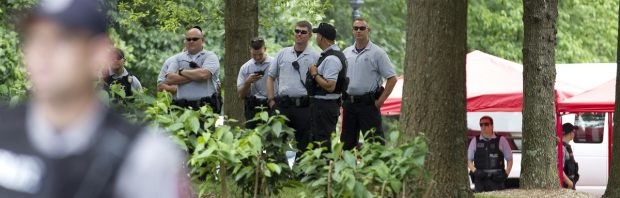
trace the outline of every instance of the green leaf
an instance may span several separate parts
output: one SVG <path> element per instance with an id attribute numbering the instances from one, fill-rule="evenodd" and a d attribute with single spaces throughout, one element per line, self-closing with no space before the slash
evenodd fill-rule
<path id="1" fill-rule="evenodd" d="M 279 174 L 281 173 L 281 167 L 279 165 L 272 163 L 267 163 L 266 165 L 268 169 L 272 172 L 276 172 L 274 173 Z"/>
<path id="2" fill-rule="evenodd" d="M 190 119 L 190 123 L 191 131 L 195 133 L 199 133 L 198 132 L 200 128 L 200 123 L 198 118 L 196 117 L 191 117 Z"/>
<path id="3" fill-rule="evenodd" d="M 279 138 L 282 131 L 282 123 L 280 122 L 275 122 L 274 124 L 273 122 L 272 129 L 273 131 L 275 136 Z"/>
<path id="4" fill-rule="evenodd" d="M 259 114 L 262 121 L 266 122 L 270 119 L 269 118 L 268 112 L 264 111 L 260 112 Z"/>

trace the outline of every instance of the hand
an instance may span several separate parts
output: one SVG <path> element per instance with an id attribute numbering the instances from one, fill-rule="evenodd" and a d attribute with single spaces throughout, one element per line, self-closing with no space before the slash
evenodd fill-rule
<path id="1" fill-rule="evenodd" d="M 255 82 L 259 80 L 263 77 L 262 75 L 254 74 L 250 74 L 246 79 L 246 83 L 250 83 L 250 84 Z"/>
<path id="2" fill-rule="evenodd" d="M 567 185 L 569 189 L 573 189 L 574 185 L 574 183 L 573 182 L 569 180 L 569 181 L 566 182 Z"/>
<path id="3" fill-rule="evenodd" d="M 471 173 L 476 173 L 477 169 L 475 168 L 471 170 L 473 172 Z"/>
<path id="4" fill-rule="evenodd" d="M 382 105 L 384 104 L 384 100 L 378 99 L 379 100 L 375 100 L 375 107 L 380 110 Z"/>
<path id="5" fill-rule="evenodd" d="M 318 73 L 318 69 L 316 65 L 317 64 L 314 64 L 310 66 L 309 69 L 310 74 L 313 75 Z"/>
<path id="6" fill-rule="evenodd" d="M 273 108 L 275 104 L 275 100 L 271 99 L 270 99 L 268 103 L 269 107 L 273 109 Z"/>

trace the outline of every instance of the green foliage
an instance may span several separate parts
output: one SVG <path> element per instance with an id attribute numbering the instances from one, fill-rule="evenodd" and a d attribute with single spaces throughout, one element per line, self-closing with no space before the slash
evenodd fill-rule
<path id="1" fill-rule="evenodd" d="M 0 26 L 0 97 L 0 101 L 8 101 L 13 104 L 23 100 L 26 96 L 26 91 L 27 83 L 24 68 L 22 67 L 21 54 L 17 36 L 17 33 L 4 26 Z"/>
<path id="2" fill-rule="evenodd" d="M 331 153 L 324 148 L 317 148 L 304 153 L 296 169 L 304 175 L 301 181 L 308 188 L 312 190 L 316 197 L 418 197 L 422 195 L 424 188 L 418 185 L 412 191 L 404 192 L 412 183 L 421 181 L 428 182 L 431 178 L 424 170 L 424 162 L 427 152 L 427 147 L 424 137 L 420 136 L 403 144 L 398 144 L 400 132 L 393 132 L 388 135 L 386 146 L 376 143 L 367 142 L 361 150 L 345 151 L 342 143 L 338 142 L 339 138 L 336 134 L 332 138 Z"/>
<path id="3" fill-rule="evenodd" d="M 565 0 L 559 2 L 559 15 L 557 25 L 556 63 L 582 63 L 615 62 L 615 58 L 617 39 L 618 1 L 596 0 L 583 1 L 579 0 Z M 522 1 L 506 0 L 471 0 L 468 6 L 468 50 L 480 50 L 516 62 L 522 62 L 523 27 L 522 19 L 523 9 Z"/>

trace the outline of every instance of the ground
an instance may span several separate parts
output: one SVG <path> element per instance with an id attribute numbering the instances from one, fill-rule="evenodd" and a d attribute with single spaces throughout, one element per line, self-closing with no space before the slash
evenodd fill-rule
<path id="1" fill-rule="evenodd" d="M 582 192 L 578 192 L 573 190 L 564 189 L 542 190 L 529 190 L 514 189 L 510 190 L 481 193 L 477 193 L 475 197 L 478 198 L 529 198 L 533 197 L 542 198 L 597 198 L 597 196 Z"/>

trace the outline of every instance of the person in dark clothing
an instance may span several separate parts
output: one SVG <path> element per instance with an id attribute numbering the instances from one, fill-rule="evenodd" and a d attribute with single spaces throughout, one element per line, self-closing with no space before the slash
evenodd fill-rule
<path id="1" fill-rule="evenodd" d="M 502 190 L 505 188 L 505 182 L 512 168 L 512 151 L 510 145 L 505 137 L 496 135 L 493 130 L 493 119 L 487 115 L 480 118 L 481 134 L 475 138 L 471 140 L 468 149 L 468 159 L 467 163 L 473 183 L 474 183 L 476 192 L 480 192 Z M 505 165 L 504 160 L 508 163 Z"/>
<path id="2" fill-rule="evenodd" d="M 563 147 L 563 161 L 564 159 L 563 168 L 563 187 L 566 188 L 575 190 L 576 184 L 579 178 L 578 169 L 578 164 L 575 160 L 572 148 L 570 144 L 569 145 L 570 141 L 574 140 L 575 134 L 575 130 L 578 130 L 578 128 L 570 123 L 566 123 L 562 125 L 563 135 L 562 139 Z"/>

